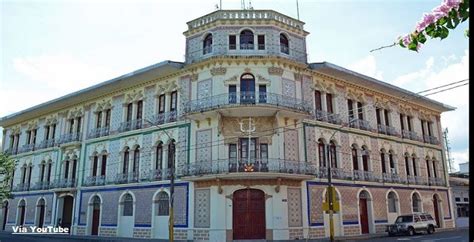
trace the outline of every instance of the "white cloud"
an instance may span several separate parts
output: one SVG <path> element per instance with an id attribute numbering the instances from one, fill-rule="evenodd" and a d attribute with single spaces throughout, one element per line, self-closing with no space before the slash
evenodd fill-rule
<path id="1" fill-rule="evenodd" d="M 377 66 L 375 57 L 373 55 L 369 55 L 353 63 L 348 66 L 348 69 L 353 70 L 362 74 L 375 78 L 379 80 L 383 80 L 382 72 L 377 70 Z"/>
<path id="2" fill-rule="evenodd" d="M 454 167 L 457 168 L 457 164 L 469 161 L 469 147 L 469 139 L 468 135 L 469 131 L 469 104 L 468 100 L 469 96 L 468 86 L 464 86 L 429 96 L 427 97 L 432 99 L 451 106 L 456 107 L 455 111 L 446 112 L 441 115 L 441 123 L 443 128 L 448 128 L 448 137 L 454 161 Z M 415 91 L 425 90 L 463 80 L 469 77 L 469 51 L 465 50 L 464 55 L 459 58 L 453 55 L 436 60 L 432 56 L 427 60 L 424 68 L 418 71 L 402 75 L 394 80 L 392 83 L 407 89 Z"/>

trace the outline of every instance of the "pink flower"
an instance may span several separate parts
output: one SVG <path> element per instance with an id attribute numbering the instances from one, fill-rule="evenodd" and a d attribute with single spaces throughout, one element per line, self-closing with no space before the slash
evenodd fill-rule
<path id="1" fill-rule="evenodd" d="M 407 46 L 411 43 L 412 39 L 411 41 L 411 35 L 409 34 L 407 35 L 402 38 L 403 44 L 403 45 Z"/>
<path id="2" fill-rule="evenodd" d="M 444 0 L 444 3 L 447 7 L 451 8 L 455 8 L 459 7 L 459 5 L 461 2 L 461 0 Z"/>
<path id="3" fill-rule="evenodd" d="M 419 49 L 422 49 L 420 48 L 424 45 L 418 42 L 416 49 L 417 53 Z"/>
<path id="4" fill-rule="evenodd" d="M 416 30 L 417 32 L 421 32 L 429 25 L 436 22 L 439 18 L 439 17 L 432 13 L 426 14 L 425 12 L 423 19 L 419 22 L 418 22 L 416 26 Z"/>

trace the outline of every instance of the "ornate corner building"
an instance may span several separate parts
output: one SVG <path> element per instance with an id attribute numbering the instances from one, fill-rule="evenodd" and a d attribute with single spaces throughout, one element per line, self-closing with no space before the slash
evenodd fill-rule
<path id="1" fill-rule="evenodd" d="M 323 210 L 322 204 L 325 199 L 329 165 L 341 210 L 334 214 L 336 236 L 342 236 L 384 232 L 385 225 L 394 221 L 397 215 L 418 212 L 429 212 L 443 228 L 454 227 L 453 211 L 441 133 L 440 114 L 453 108 L 408 91 L 326 62 L 307 63 L 305 23 L 271 10 L 219 10 L 187 23 L 185 63 L 166 61 L 153 65 L 2 118 L 0 124 L 3 128 L 3 150 L 11 154 L 18 163 L 11 184 L 14 198 L 2 202 L 0 217 L 1 229 L 10 231 L 14 225 L 58 225 L 71 228 L 73 235 L 117 236 L 168 239 L 170 178 L 174 173 L 174 238 L 219 241 L 238 239 L 266 239 L 279 240 L 328 237 L 329 217 Z"/>

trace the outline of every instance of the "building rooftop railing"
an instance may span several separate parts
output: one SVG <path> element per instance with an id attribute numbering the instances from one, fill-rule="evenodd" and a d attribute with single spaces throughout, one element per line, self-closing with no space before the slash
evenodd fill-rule
<path id="1" fill-rule="evenodd" d="M 189 30 L 211 23 L 218 20 L 239 20 L 243 19 L 256 20 L 260 19 L 265 20 L 274 20 L 285 24 L 298 29 L 303 29 L 304 22 L 292 18 L 272 10 L 219 10 L 204 16 L 188 22 L 187 24 Z"/>
<path id="2" fill-rule="evenodd" d="M 189 101 L 184 107 L 184 113 L 190 113 L 203 112 L 221 108 L 230 107 L 248 106 L 259 105 L 263 105 L 286 108 L 300 112 L 311 113 L 313 108 L 311 104 L 303 100 L 278 94 L 263 92 L 237 92 L 235 93 L 227 93 L 209 97 Z"/>

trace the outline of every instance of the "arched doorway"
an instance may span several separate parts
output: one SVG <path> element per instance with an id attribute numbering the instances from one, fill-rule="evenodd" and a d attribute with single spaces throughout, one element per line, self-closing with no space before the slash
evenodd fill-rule
<path id="1" fill-rule="evenodd" d="M 365 234 L 370 233 L 371 212 L 370 208 L 371 206 L 370 196 L 368 192 L 366 191 L 361 191 L 359 195 L 359 215 L 361 231 L 361 234 Z"/>
<path id="2" fill-rule="evenodd" d="M 169 239 L 169 220 L 170 216 L 169 215 L 170 199 L 169 195 L 167 191 L 162 190 L 156 193 L 153 199 L 153 203 L 154 207 L 153 206 L 152 229 L 152 237 L 160 239 Z"/>
<path id="3" fill-rule="evenodd" d="M 25 220 L 26 204 L 25 200 L 21 200 L 18 206 L 17 224 L 17 225 L 22 226 L 25 224 Z"/>
<path id="4" fill-rule="evenodd" d="M 42 197 L 38 202 L 37 204 L 36 217 L 36 223 L 37 227 L 41 228 L 44 226 L 45 210 L 45 201 Z"/>
<path id="5" fill-rule="evenodd" d="M 255 78 L 252 74 L 246 73 L 241 76 L 240 85 L 240 103 L 249 104 L 254 104 L 255 102 Z"/>
<path id="6" fill-rule="evenodd" d="M 5 230 L 6 225 L 7 221 L 8 211 L 8 205 L 9 205 L 8 201 L 4 201 L 2 205 L 3 211 L 2 216 L 3 214 L 2 223 L 2 230 Z"/>
<path id="7" fill-rule="evenodd" d="M 58 216 L 59 220 L 59 225 L 64 228 L 69 228 L 69 231 L 71 231 L 72 220 L 73 208 L 74 199 L 71 195 L 67 195 L 63 197 L 62 198 L 59 204 L 60 206 L 59 211 L 62 213 Z"/>
<path id="8" fill-rule="evenodd" d="M 339 211 L 333 213 L 333 217 L 334 233 L 335 236 L 342 236 L 342 209 L 339 192 L 335 189 L 334 191 L 336 191 L 335 198 L 335 203 L 339 203 Z M 324 213 L 325 234 L 328 238 L 330 234 L 330 219 L 329 212 L 324 212 Z M 324 201 L 328 202 L 328 195 L 327 188 L 326 190 L 323 197 L 323 201 Z"/>
<path id="9" fill-rule="evenodd" d="M 101 200 L 99 196 L 94 196 L 94 197 L 92 200 L 92 210 L 91 231 L 91 235 L 97 235 L 99 234 L 100 216 L 100 212 Z"/>
<path id="10" fill-rule="evenodd" d="M 238 190 L 233 193 L 233 240 L 242 239 L 265 239 L 266 228 L 265 223 L 265 195 L 263 191 L 255 189 L 241 189 L 243 190 Z"/>
<path id="11" fill-rule="evenodd" d="M 442 226 L 443 228 L 442 223 L 440 216 L 441 218 L 441 213 L 440 208 L 441 208 L 440 204 L 440 200 L 437 194 L 434 194 L 433 197 L 433 202 L 434 214 L 435 220 L 440 229 Z"/>

